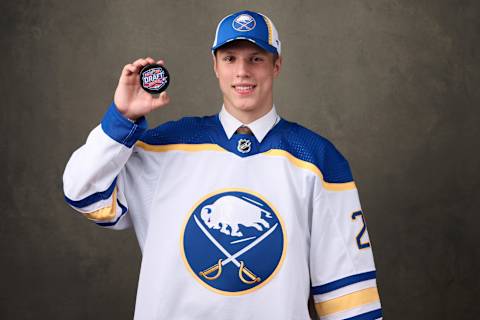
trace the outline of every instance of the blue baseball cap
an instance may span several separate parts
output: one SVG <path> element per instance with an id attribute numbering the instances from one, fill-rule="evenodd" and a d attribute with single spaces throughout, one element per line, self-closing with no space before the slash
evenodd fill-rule
<path id="1" fill-rule="evenodd" d="M 270 19 L 266 16 L 262 14 L 246 10 L 244 10 L 229 15 L 222 19 L 217 26 L 215 38 L 212 48 L 212 54 L 220 47 L 234 40 L 247 40 L 252 42 L 269 52 L 280 55 L 281 53 L 281 43 L 279 39 L 277 30 Z"/>

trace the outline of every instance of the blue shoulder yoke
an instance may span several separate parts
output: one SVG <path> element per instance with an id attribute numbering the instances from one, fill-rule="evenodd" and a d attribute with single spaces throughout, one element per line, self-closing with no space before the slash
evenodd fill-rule
<path id="1" fill-rule="evenodd" d="M 329 140 L 310 130 L 296 123 L 281 119 L 269 132 L 260 144 L 255 140 L 258 145 L 248 156 L 274 149 L 285 150 L 298 159 L 312 163 L 322 172 L 324 181 L 331 183 L 342 183 L 354 181 L 352 176 L 348 162 Z M 139 139 L 145 143 L 152 145 L 187 144 L 216 144 L 229 151 L 243 157 L 247 156 L 238 152 L 234 143 L 228 139 L 217 115 L 198 117 L 185 117 L 175 121 L 170 121 L 145 132 Z"/>

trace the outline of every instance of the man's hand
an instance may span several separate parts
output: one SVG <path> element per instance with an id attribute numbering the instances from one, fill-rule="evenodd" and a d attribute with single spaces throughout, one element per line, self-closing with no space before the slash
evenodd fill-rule
<path id="1" fill-rule="evenodd" d="M 132 63 L 124 66 L 114 96 L 114 102 L 120 112 L 126 117 L 132 120 L 136 120 L 142 116 L 146 115 L 156 109 L 165 106 L 170 102 L 170 98 L 165 90 L 159 95 L 153 95 L 143 90 L 140 84 L 139 72 L 145 65 L 156 63 L 164 66 L 164 61 L 160 60 L 156 62 L 150 57 L 139 59 Z"/>

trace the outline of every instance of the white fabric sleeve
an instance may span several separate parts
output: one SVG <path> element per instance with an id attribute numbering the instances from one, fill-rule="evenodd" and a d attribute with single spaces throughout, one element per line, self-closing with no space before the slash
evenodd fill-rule
<path id="1" fill-rule="evenodd" d="M 64 195 L 67 203 L 86 217 L 101 226 L 114 229 L 125 229 L 131 225 L 127 214 L 128 206 L 125 195 L 127 186 L 125 180 L 125 166 L 132 153 L 132 146 L 146 129 L 147 125 L 144 117 L 134 122 L 122 116 L 113 103 L 112 103 L 100 125 L 91 131 L 85 144 L 73 153 L 66 166 L 63 177 Z"/>
<path id="2" fill-rule="evenodd" d="M 360 204 L 357 190 L 353 182 L 343 190 L 332 190 L 324 189 L 321 194 L 314 200 L 314 207 L 312 219 L 310 262 L 312 289 L 316 310 L 322 320 L 353 319 L 378 319 L 382 317 L 382 312 L 376 282 L 376 273 L 370 241 L 366 227 L 365 218 Z"/>
<path id="3" fill-rule="evenodd" d="M 332 144 L 328 143 L 325 147 L 320 168 L 322 174 L 313 199 L 311 221 L 310 266 L 311 290 L 317 312 L 321 320 L 337 320 L 341 319 L 362 320 L 378 319 L 382 317 L 382 311 L 376 283 L 376 273 L 370 241 L 366 226 L 364 213 L 361 208 L 358 193 L 348 162 Z"/>

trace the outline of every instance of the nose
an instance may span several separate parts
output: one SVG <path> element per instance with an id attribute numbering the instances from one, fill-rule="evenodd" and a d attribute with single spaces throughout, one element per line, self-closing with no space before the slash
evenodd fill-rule
<path id="1" fill-rule="evenodd" d="M 239 59 L 237 63 L 236 74 L 237 77 L 242 78 L 248 78 L 250 75 L 250 73 L 248 61 L 247 61 L 243 59 Z"/>

